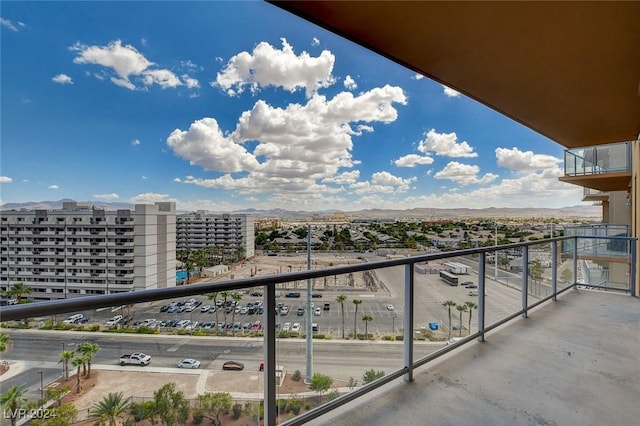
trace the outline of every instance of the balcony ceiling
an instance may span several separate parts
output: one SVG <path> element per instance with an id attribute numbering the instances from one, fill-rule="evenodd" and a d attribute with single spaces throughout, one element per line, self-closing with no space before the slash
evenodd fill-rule
<path id="1" fill-rule="evenodd" d="M 458 91 L 569 148 L 632 140 L 640 135 L 640 2 L 422 2 L 386 1 L 279 1 L 272 4 L 302 17 Z"/>

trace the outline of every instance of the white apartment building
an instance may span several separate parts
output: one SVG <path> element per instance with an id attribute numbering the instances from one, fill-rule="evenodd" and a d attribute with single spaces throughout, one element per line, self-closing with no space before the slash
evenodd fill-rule
<path id="1" fill-rule="evenodd" d="M 245 214 L 215 214 L 200 210 L 192 213 L 178 215 L 176 227 L 177 240 L 176 244 L 178 250 L 183 249 L 219 248 L 224 250 L 225 254 L 242 258 L 249 258 L 255 255 L 255 217 Z"/>
<path id="2" fill-rule="evenodd" d="M 8 210 L 0 212 L 0 290 L 4 291 L 14 284 L 21 282 L 32 289 L 31 297 L 35 300 L 51 300 L 93 295 L 117 293 L 176 286 L 175 238 L 176 234 L 176 207 L 174 202 L 158 202 L 153 205 L 139 204 L 132 210 L 109 211 L 93 207 L 90 203 L 64 202 L 61 210 Z"/>

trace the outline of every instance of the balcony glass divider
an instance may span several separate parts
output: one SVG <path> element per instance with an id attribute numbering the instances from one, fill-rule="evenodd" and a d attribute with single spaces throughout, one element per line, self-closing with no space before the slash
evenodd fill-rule
<path id="1" fill-rule="evenodd" d="M 528 291 L 528 279 L 529 275 L 528 273 L 529 265 L 528 246 L 524 246 L 522 249 L 522 287 L 521 291 L 522 305 L 522 311 L 523 309 L 522 317 L 527 318 Z"/>
<path id="2" fill-rule="evenodd" d="M 413 381 L 413 344 L 414 306 L 413 302 L 414 286 L 414 263 L 405 264 L 404 309 L 404 318 L 403 322 L 404 330 L 403 334 L 404 356 L 404 365 L 407 369 L 405 380 L 409 382 Z"/>
<path id="3" fill-rule="evenodd" d="M 486 255 L 484 252 L 479 254 L 478 267 L 478 316 L 477 320 L 478 324 L 478 331 L 479 335 L 478 340 L 484 343 L 485 337 L 485 282 L 486 276 L 485 265 Z M 497 260 L 498 253 L 496 250 L 495 255 Z"/>

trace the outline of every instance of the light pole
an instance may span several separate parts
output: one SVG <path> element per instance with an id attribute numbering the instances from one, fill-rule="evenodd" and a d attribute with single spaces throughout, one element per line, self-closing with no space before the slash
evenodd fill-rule
<path id="1" fill-rule="evenodd" d="M 43 380 L 43 376 L 44 372 L 41 370 L 36 372 L 39 374 L 40 374 L 40 386 L 41 400 L 44 404 L 44 391 Z"/>
<path id="2" fill-rule="evenodd" d="M 396 317 L 395 313 L 392 313 L 392 334 L 395 334 L 395 317 Z"/>
<path id="3" fill-rule="evenodd" d="M 67 377 L 65 376 L 66 372 L 66 368 L 65 363 L 66 365 L 66 361 L 63 357 L 62 362 L 62 373 L 63 377 Z M 65 347 L 65 343 L 63 340 L 62 345 L 62 354 L 64 357 Z"/>

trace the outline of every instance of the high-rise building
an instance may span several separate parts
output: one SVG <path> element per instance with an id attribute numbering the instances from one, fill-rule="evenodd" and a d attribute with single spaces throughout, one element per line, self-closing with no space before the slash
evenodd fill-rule
<path id="1" fill-rule="evenodd" d="M 178 250 L 185 249 L 195 250 L 200 249 L 209 249 L 220 250 L 224 255 L 233 258 L 243 259 L 252 257 L 255 253 L 255 220 L 253 216 L 245 214 L 215 214 L 200 210 L 192 213 L 178 215 L 176 227 L 176 246 Z"/>
<path id="2" fill-rule="evenodd" d="M 139 204 L 132 210 L 107 211 L 87 203 L 64 202 L 61 210 L 9 210 L 0 212 L 0 290 L 4 291 L 16 283 L 22 283 L 32 289 L 31 297 L 35 300 L 53 300 L 89 295 L 107 294 L 175 286 L 176 280 L 175 261 L 175 202 L 158 202 L 153 205 Z"/>

